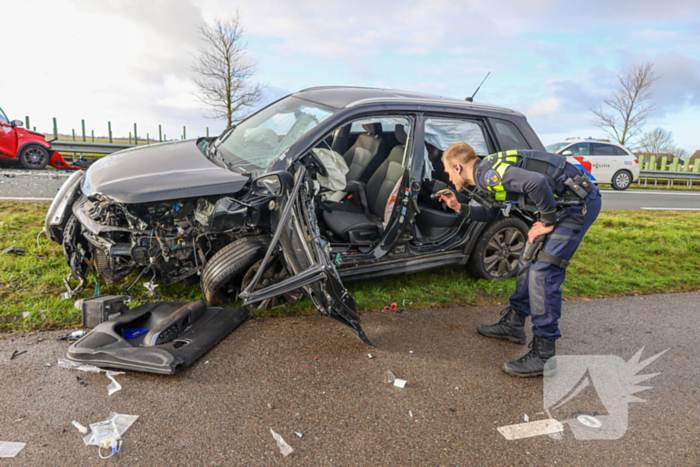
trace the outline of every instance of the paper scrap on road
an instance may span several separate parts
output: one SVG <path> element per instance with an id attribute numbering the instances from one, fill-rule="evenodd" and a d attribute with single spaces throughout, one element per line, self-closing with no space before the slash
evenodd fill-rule
<path id="1" fill-rule="evenodd" d="M 558 421 L 554 419 L 547 419 L 530 422 L 505 426 L 496 428 L 507 440 L 514 440 L 555 433 L 562 432 L 564 429 L 563 425 Z"/>
<path id="2" fill-rule="evenodd" d="M 274 439 L 276 440 L 278 448 L 280 449 L 281 454 L 286 457 L 295 451 L 290 445 L 286 443 L 284 439 L 271 428 L 270 431 Z"/>
<path id="3" fill-rule="evenodd" d="M 12 458 L 16 456 L 26 445 L 26 443 L 16 442 L 8 442 L 0 441 L 0 458 Z"/>
<path id="4" fill-rule="evenodd" d="M 402 388 L 404 388 L 407 382 L 407 380 L 396 378 L 394 381 L 394 385 L 397 387 Z"/>

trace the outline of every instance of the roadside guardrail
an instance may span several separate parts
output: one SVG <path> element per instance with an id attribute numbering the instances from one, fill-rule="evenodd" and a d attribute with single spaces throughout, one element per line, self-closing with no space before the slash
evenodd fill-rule
<path id="1" fill-rule="evenodd" d="M 694 180 L 700 180 L 700 172 L 664 171 L 666 170 L 640 170 L 640 179 L 644 177 L 644 186 L 647 187 L 647 180 L 650 178 L 654 179 L 656 185 L 658 179 L 667 180 L 667 187 L 670 188 L 674 180 L 687 180 L 687 187 L 692 187 Z"/>
<path id="2" fill-rule="evenodd" d="M 52 148 L 59 152 L 72 153 L 103 154 L 110 154 L 125 149 L 136 147 L 136 145 L 131 144 L 109 143 L 81 142 L 56 140 L 50 143 Z"/>

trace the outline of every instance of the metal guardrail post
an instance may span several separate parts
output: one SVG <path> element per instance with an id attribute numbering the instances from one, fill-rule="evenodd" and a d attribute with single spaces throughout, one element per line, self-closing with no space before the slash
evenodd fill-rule
<path id="1" fill-rule="evenodd" d="M 137 129 L 137 125 L 138 124 L 134 123 L 134 144 L 137 145 L 138 145 Z"/>
<path id="2" fill-rule="evenodd" d="M 159 142 L 163 142 L 163 138 L 161 125 L 160 124 L 158 125 L 159 129 Z"/>
<path id="3" fill-rule="evenodd" d="M 85 121 L 83 120 L 85 119 L 81 120 L 82 132 L 82 141 L 85 142 L 86 142 L 85 122 Z"/>
<path id="4" fill-rule="evenodd" d="M 113 141 L 111 125 L 111 123 L 112 122 L 108 121 L 108 131 L 109 143 L 112 143 Z"/>
<path id="5" fill-rule="evenodd" d="M 93 143 L 94 141 L 94 130 L 91 130 L 91 139 Z"/>
<path id="6" fill-rule="evenodd" d="M 54 138 L 56 139 L 58 138 L 57 121 L 55 117 L 53 119 L 53 130 Z"/>
<path id="7" fill-rule="evenodd" d="M 30 125 L 30 121 L 29 116 L 27 116 L 25 117 L 26 123 L 26 128 L 27 130 L 31 130 Z"/>
<path id="8" fill-rule="evenodd" d="M 150 143 L 150 136 L 148 132 L 147 135 L 147 143 L 145 144 L 149 145 Z"/>
<path id="9" fill-rule="evenodd" d="M 132 134 L 133 133 L 129 132 L 129 143 L 131 146 L 132 142 Z"/>
<path id="10" fill-rule="evenodd" d="M 183 140 L 186 139 L 186 126 L 183 126 Z"/>

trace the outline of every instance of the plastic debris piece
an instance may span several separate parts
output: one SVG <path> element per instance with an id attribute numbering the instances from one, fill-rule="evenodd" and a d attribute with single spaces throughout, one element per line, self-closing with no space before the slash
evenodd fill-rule
<path id="1" fill-rule="evenodd" d="M 408 305 L 410 305 L 414 303 L 408 299 L 403 299 L 402 304 L 402 306 L 406 306 L 406 302 L 409 301 Z"/>
<path id="2" fill-rule="evenodd" d="M 45 363 L 44 367 L 45 366 L 46 367 L 50 367 L 53 365 L 50 363 Z"/>
<path id="3" fill-rule="evenodd" d="M 299 432 L 295 432 L 296 436 L 299 436 L 297 437 L 302 438 L 303 436 L 303 434 Z"/>
<path id="4" fill-rule="evenodd" d="M 154 282 L 147 282 L 143 284 L 146 289 L 148 290 L 147 294 L 150 296 L 153 296 L 155 292 L 155 290 L 158 286 L 159 285 Z"/>
<path id="5" fill-rule="evenodd" d="M 394 381 L 394 386 L 401 388 L 404 388 L 407 382 L 407 380 L 396 378 Z"/>
<path id="6" fill-rule="evenodd" d="M 25 319 L 31 315 L 31 312 L 27 311 L 26 311 L 22 313 L 22 318 Z"/>
<path id="7" fill-rule="evenodd" d="M 413 417 L 413 415 L 411 410 L 409 410 L 409 414 L 412 419 Z"/>
<path id="8" fill-rule="evenodd" d="M 83 440 L 86 445 L 92 445 L 104 447 L 108 447 L 112 441 L 116 441 L 121 439 L 121 437 L 136 420 L 139 416 L 112 413 L 108 419 L 104 421 L 90 424 L 91 433 L 84 438 Z"/>
<path id="9" fill-rule="evenodd" d="M 208 359 L 206 362 L 205 360 L 205 364 L 209 364 L 209 363 Z"/>
<path id="10" fill-rule="evenodd" d="M 11 356 L 10 359 L 11 360 L 18 356 L 27 352 L 26 350 L 22 350 L 22 351 L 15 350 Z"/>
<path id="11" fill-rule="evenodd" d="M 411 351 L 409 351 L 409 354 L 413 354 L 414 353 L 411 349 Z"/>
<path id="12" fill-rule="evenodd" d="M 108 391 L 108 395 L 110 396 L 116 392 L 121 391 L 122 387 L 114 378 L 115 375 L 120 373 L 110 372 L 106 372 L 106 374 L 107 378 L 111 380 L 111 383 L 107 386 Z"/>
<path id="13" fill-rule="evenodd" d="M 16 442 L 10 442 L 0 441 L 0 458 L 12 458 L 16 456 L 26 445 L 26 443 Z"/>
<path id="14" fill-rule="evenodd" d="M 367 354 L 367 355 L 369 359 L 373 359 L 375 357 L 371 354 Z"/>
<path id="15" fill-rule="evenodd" d="M 276 440 L 278 448 L 280 449 L 281 454 L 286 457 L 295 451 L 293 449 L 289 444 L 286 443 L 284 439 L 271 428 L 270 427 L 270 431 L 274 439 Z"/>
<path id="16" fill-rule="evenodd" d="M 73 426 L 77 428 L 79 432 L 83 434 L 87 434 L 88 430 L 88 428 L 78 422 L 79 421 L 73 420 L 72 423 Z"/>
<path id="17" fill-rule="evenodd" d="M 396 379 L 395 375 L 389 370 L 388 372 L 387 370 L 387 375 L 388 383 L 393 383 Z"/>
<path id="18" fill-rule="evenodd" d="M 60 358 L 58 360 L 58 366 L 62 368 L 88 372 L 99 373 L 103 370 L 93 365 L 84 364 L 70 361 Z"/>
<path id="19" fill-rule="evenodd" d="M 22 255 L 26 253 L 26 250 L 24 250 L 15 246 L 10 246 L 2 251 L 1 253 L 0 251 L 0 255 L 9 254 Z"/>
<path id="20" fill-rule="evenodd" d="M 525 422 L 529 422 L 529 416 L 526 414 L 524 414 L 524 420 Z"/>

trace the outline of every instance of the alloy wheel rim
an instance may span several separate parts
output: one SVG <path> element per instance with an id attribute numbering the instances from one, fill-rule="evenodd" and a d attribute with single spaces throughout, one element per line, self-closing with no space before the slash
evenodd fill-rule
<path id="1" fill-rule="evenodd" d="M 46 156 L 44 152 L 37 148 L 30 148 L 25 151 L 24 159 L 31 165 L 38 166 L 42 165 L 44 161 Z"/>
<path id="2" fill-rule="evenodd" d="M 623 172 L 616 177 L 616 182 L 619 187 L 623 187 L 623 188 L 628 186 L 630 182 L 629 176 L 628 174 Z"/>
<path id="3" fill-rule="evenodd" d="M 498 278 L 505 277 L 513 271 L 517 269 L 521 251 L 525 246 L 525 237 L 521 231 L 515 227 L 507 227 L 498 231 L 488 242 L 486 248 L 483 261 L 483 266 L 487 273 L 493 277 Z"/>

